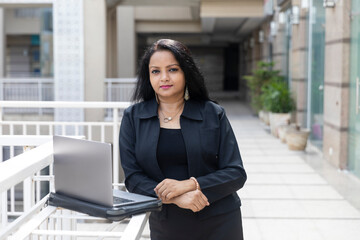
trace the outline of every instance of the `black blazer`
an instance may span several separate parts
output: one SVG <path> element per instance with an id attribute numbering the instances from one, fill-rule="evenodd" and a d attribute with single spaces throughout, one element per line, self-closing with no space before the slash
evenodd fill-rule
<path id="1" fill-rule="evenodd" d="M 210 205 L 199 212 L 200 219 L 228 212 L 240 207 L 241 203 L 236 191 L 243 187 L 247 177 L 233 131 L 222 107 L 210 101 L 202 102 L 187 100 L 183 112 L 179 119 L 187 153 L 189 176 L 193 176 L 197 179 L 202 191 L 208 199 Z M 154 190 L 155 186 L 165 178 L 159 167 L 156 156 L 160 127 L 157 110 L 159 106 L 154 99 L 132 105 L 124 111 L 119 138 L 121 163 L 125 174 L 125 185 L 130 192 L 156 197 Z"/>

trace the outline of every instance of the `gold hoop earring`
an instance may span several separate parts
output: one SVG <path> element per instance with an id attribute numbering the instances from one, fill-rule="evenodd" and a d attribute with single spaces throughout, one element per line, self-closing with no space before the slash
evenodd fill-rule
<path id="1" fill-rule="evenodd" d="M 158 95 L 155 93 L 156 102 L 159 104 L 159 102 Z"/>
<path id="2" fill-rule="evenodd" d="M 190 99 L 188 88 L 186 85 L 184 96 L 184 98 L 186 101 Z"/>

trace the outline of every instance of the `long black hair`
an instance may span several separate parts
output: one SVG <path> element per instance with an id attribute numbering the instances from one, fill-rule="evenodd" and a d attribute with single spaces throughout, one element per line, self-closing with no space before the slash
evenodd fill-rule
<path id="1" fill-rule="evenodd" d="M 184 73 L 185 79 L 185 83 L 188 89 L 190 99 L 201 101 L 205 101 L 210 100 L 208 94 L 205 84 L 204 78 L 195 63 L 191 55 L 190 51 L 185 45 L 178 41 L 169 39 L 160 39 L 151 45 L 145 52 L 140 63 L 138 72 L 137 83 L 133 97 L 133 101 L 144 101 L 149 100 L 155 97 L 155 93 L 152 87 L 150 82 L 149 71 L 149 64 L 151 56 L 157 51 L 162 51 L 166 50 L 171 52 L 179 63 L 180 67 Z"/>

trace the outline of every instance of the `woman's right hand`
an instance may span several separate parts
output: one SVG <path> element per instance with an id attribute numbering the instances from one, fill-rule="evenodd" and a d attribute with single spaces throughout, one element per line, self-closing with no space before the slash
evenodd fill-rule
<path id="1" fill-rule="evenodd" d="M 205 207 L 210 205 L 207 198 L 206 197 L 202 192 L 198 190 L 194 190 L 194 191 L 187 192 L 171 200 L 171 203 L 175 203 L 178 207 L 192 210 L 193 212 L 197 212 L 201 210 Z"/>

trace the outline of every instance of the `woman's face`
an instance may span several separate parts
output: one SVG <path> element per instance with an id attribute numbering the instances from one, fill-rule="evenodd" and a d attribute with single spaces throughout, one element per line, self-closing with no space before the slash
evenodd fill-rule
<path id="1" fill-rule="evenodd" d="M 183 98 L 184 94 L 185 84 L 185 78 L 184 73 L 181 68 L 179 64 L 171 52 L 166 50 L 162 50 L 156 52 L 151 56 L 149 64 L 149 70 L 150 82 L 156 94 L 157 93 L 160 100 L 167 100 Z"/>

